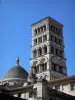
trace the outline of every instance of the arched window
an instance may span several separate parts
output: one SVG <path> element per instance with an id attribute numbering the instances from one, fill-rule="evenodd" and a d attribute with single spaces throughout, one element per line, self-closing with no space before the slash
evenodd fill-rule
<path id="1" fill-rule="evenodd" d="M 36 48 L 33 52 L 33 57 L 36 57 L 37 55 L 37 53 Z"/>
<path id="2" fill-rule="evenodd" d="M 44 64 L 40 64 L 41 69 L 41 73 L 42 72 L 47 70 L 47 63 L 42 63 Z"/>
<path id="3" fill-rule="evenodd" d="M 42 55 L 42 51 L 41 46 L 38 50 L 38 55 L 41 56 Z"/>
<path id="4" fill-rule="evenodd" d="M 37 43 L 37 39 L 38 38 L 34 39 L 34 45 L 38 44 Z"/>
<path id="5" fill-rule="evenodd" d="M 41 43 L 42 41 L 42 37 L 39 37 L 38 39 L 38 43 Z"/>
<path id="6" fill-rule="evenodd" d="M 61 66 L 59 66 L 59 72 L 62 73 L 63 73 L 63 67 Z"/>
<path id="7" fill-rule="evenodd" d="M 51 53 L 54 54 L 54 48 L 55 47 L 51 46 Z"/>
<path id="8" fill-rule="evenodd" d="M 40 28 L 38 28 L 38 33 L 40 33 Z"/>
<path id="9" fill-rule="evenodd" d="M 39 66 L 37 66 L 37 73 L 39 73 Z"/>
<path id="10" fill-rule="evenodd" d="M 43 50 L 44 48 L 44 54 L 48 53 L 47 52 L 47 46 L 44 46 Z"/>
<path id="11" fill-rule="evenodd" d="M 46 58 L 42 58 L 40 61 L 40 65 L 41 71 L 42 72 L 47 70 L 47 59 Z"/>
<path id="12" fill-rule="evenodd" d="M 37 35 L 37 29 L 35 29 L 34 32 L 34 36 Z"/>
<path id="13" fill-rule="evenodd" d="M 37 71 L 37 67 L 38 61 L 34 61 L 32 64 L 32 68 L 31 66 L 32 69 L 31 69 L 33 73 L 35 73 L 36 75 Z"/>
<path id="14" fill-rule="evenodd" d="M 50 40 L 52 41 L 52 36 L 51 34 Z"/>
<path id="15" fill-rule="evenodd" d="M 58 30 L 57 27 L 55 31 L 57 34 Z"/>
<path id="16" fill-rule="evenodd" d="M 40 64 L 41 70 L 42 73 L 44 70 L 44 64 Z"/>
<path id="17" fill-rule="evenodd" d="M 54 41 L 55 39 L 55 38 L 52 34 L 51 37 L 51 41 L 56 42 Z"/>
<path id="18" fill-rule="evenodd" d="M 47 68 L 47 63 L 45 63 L 44 65 L 44 69 L 46 72 Z"/>
<path id="19" fill-rule="evenodd" d="M 51 31 L 53 31 L 53 25 L 51 25 Z"/>
<path id="20" fill-rule="evenodd" d="M 65 52 L 60 50 L 60 57 L 64 58 L 63 57 L 63 52 Z"/>
<path id="21" fill-rule="evenodd" d="M 36 67 L 38 66 L 34 66 L 33 69 L 34 73 L 37 73 L 37 68 Z"/>
<path id="22" fill-rule="evenodd" d="M 47 39 L 47 34 L 43 36 L 43 41 L 46 41 Z"/>
<path id="23" fill-rule="evenodd" d="M 60 38 L 59 41 L 59 45 L 62 45 L 63 42 Z"/>
<path id="24" fill-rule="evenodd" d="M 43 28 L 44 32 L 46 29 L 46 25 L 44 25 Z"/>
<path id="25" fill-rule="evenodd" d="M 58 34 L 60 37 L 60 30 L 58 30 Z"/>
<path id="26" fill-rule="evenodd" d="M 59 51 L 56 47 L 56 55 L 59 56 Z"/>
<path id="27" fill-rule="evenodd" d="M 55 28 L 54 25 L 52 30 L 54 31 L 52 32 L 55 32 Z"/>
<path id="28" fill-rule="evenodd" d="M 55 36 L 55 43 L 57 43 L 57 38 Z"/>
<path id="29" fill-rule="evenodd" d="M 56 71 L 56 64 L 54 63 L 52 63 L 52 70 L 55 71 Z"/>
<path id="30" fill-rule="evenodd" d="M 40 29 L 41 31 L 39 32 L 43 32 L 43 27 L 41 25 Z"/>

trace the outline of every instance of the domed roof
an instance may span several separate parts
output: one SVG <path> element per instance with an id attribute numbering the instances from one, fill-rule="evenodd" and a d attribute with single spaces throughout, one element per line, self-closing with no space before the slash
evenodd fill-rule
<path id="1" fill-rule="evenodd" d="M 27 79 L 28 75 L 27 71 L 22 67 L 19 65 L 19 58 L 17 58 L 16 61 L 16 65 L 14 66 L 4 75 L 3 80 L 16 79 Z"/>

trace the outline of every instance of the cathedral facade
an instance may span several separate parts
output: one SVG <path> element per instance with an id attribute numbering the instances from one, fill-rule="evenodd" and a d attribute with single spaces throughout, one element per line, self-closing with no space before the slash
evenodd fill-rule
<path id="1" fill-rule="evenodd" d="M 63 30 L 63 25 L 57 21 L 50 17 L 47 17 L 31 25 L 32 29 L 32 39 L 31 52 L 31 56 L 32 54 L 30 61 L 30 71 L 29 75 L 28 73 L 24 68 L 20 66 L 19 62 L 19 58 L 16 59 L 16 65 L 11 68 L 3 77 L 0 81 L 0 87 L 4 89 L 5 89 L 6 93 L 15 97 L 18 97 L 27 100 L 70 100 L 75 100 L 75 75 L 69 76 L 67 74 L 66 59 L 64 53 L 64 47 Z M 0 93 L 2 90 L 3 89 L 0 89 Z"/>

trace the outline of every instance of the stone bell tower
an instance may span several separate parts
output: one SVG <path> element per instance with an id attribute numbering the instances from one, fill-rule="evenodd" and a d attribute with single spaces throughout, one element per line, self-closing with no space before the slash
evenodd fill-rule
<path id="1" fill-rule="evenodd" d="M 49 81 L 54 79 L 62 77 L 67 75 L 66 66 L 66 61 L 64 55 L 64 47 L 63 32 L 63 25 L 58 22 L 50 17 L 47 17 L 31 25 L 32 27 L 32 47 L 31 45 L 32 53 L 31 51 L 32 55 L 31 60 L 30 59 L 30 64 L 31 70 L 35 73 L 38 78 L 44 78 Z"/>

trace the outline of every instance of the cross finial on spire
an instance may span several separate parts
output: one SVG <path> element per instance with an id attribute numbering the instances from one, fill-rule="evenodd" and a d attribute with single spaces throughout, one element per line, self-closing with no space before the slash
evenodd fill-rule
<path id="1" fill-rule="evenodd" d="M 19 65 L 19 57 L 17 57 L 16 60 L 16 64 Z"/>

